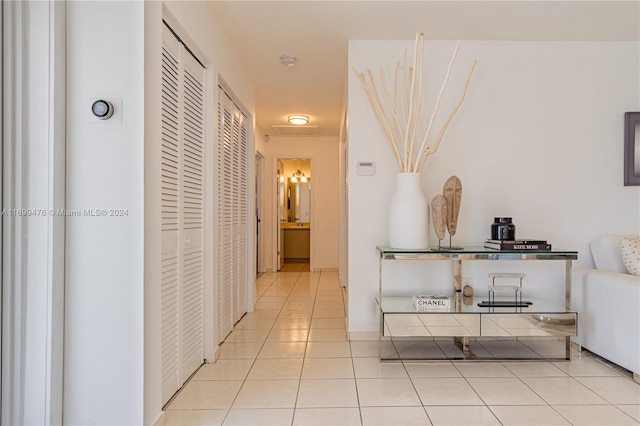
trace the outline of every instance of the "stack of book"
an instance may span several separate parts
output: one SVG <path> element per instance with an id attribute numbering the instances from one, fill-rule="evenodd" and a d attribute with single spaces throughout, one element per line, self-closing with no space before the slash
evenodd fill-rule
<path id="1" fill-rule="evenodd" d="M 499 250 L 513 250 L 536 251 L 551 251 L 551 245 L 545 240 L 494 240 L 490 239 L 485 241 L 484 248 Z"/>
<path id="2" fill-rule="evenodd" d="M 449 311 L 451 306 L 450 300 L 447 296 L 443 295 L 413 295 L 413 304 L 416 310 L 425 311 Z"/>

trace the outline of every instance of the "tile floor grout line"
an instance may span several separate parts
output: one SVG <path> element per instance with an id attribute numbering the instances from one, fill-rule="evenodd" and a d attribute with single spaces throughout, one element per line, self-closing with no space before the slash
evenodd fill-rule
<path id="1" fill-rule="evenodd" d="M 260 353 L 264 347 L 266 343 L 267 338 L 270 333 L 274 330 L 275 324 L 282 310 L 282 305 L 278 314 L 278 316 L 273 323 L 261 345 L 250 366 L 238 390 L 225 415 L 221 424 L 223 425 L 227 419 L 242 389 L 246 383 L 251 371 L 255 365 Z M 254 304 L 254 313 L 255 311 L 255 303 L 258 303 L 261 298 L 264 297 L 264 293 L 278 281 L 278 277 L 276 277 L 262 295 L 258 298 Z M 295 283 L 292 288 L 295 287 Z M 291 289 L 289 293 L 290 295 Z M 243 320 L 241 319 L 239 322 Z"/>
<path id="2" fill-rule="evenodd" d="M 526 383 L 523 379 L 527 378 L 515 373 L 510 369 L 506 366 L 504 367 L 510 371 L 528 388 L 537 396 L 543 401 L 553 410 L 564 419 L 571 425 L 573 425 L 569 418 L 563 415 L 560 411 L 555 408 L 563 404 L 554 405 L 548 401 L 534 389 Z M 567 378 L 571 379 L 577 382 L 573 376 L 567 373 Z M 587 387 L 585 387 L 589 390 L 598 396 L 597 394 Z M 567 404 L 570 405 L 584 405 L 582 404 Z M 591 403 L 587 405 L 592 405 Z"/>
<path id="3" fill-rule="evenodd" d="M 501 361 L 500 364 L 502 365 L 520 381 L 524 386 L 530 390 L 548 406 L 550 407 L 564 418 L 551 404 L 530 386 L 524 381 L 522 376 L 511 369 L 506 365 L 505 366 L 505 361 Z M 543 361 L 543 362 L 551 364 L 549 361 Z"/>
<path id="4" fill-rule="evenodd" d="M 247 381 L 248 377 L 256 362 L 258 356 L 264 346 L 266 340 L 266 336 L 263 341 L 248 370 L 240 386 L 223 419 L 220 425 L 224 425 L 242 389 Z M 259 302 L 259 301 L 273 284 L 277 281 L 277 277 L 276 277 L 262 295 L 255 301 L 254 306 L 254 313 L 255 311 L 255 304 Z M 273 328 L 275 320 L 267 334 L 267 337 Z M 244 319 L 243 317 L 238 323 Z M 223 344 L 225 343 L 223 340 Z"/>
<path id="5" fill-rule="evenodd" d="M 550 405 L 553 410 L 562 418 L 567 421 L 567 422 L 569 425 L 573 425 L 573 424 L 570 419 L 565 416 L 558 410 L 554 407 L 555 406 Z"/>
<path id="6" fill-rule="evenodd" d="M 485 405 L 485 406 L 494 417 L 500 424 L 504 426 L 504 423 L 496 413 L 492 410 L 491 406 Z"/>
<path id="7" fill-rule="evenodd" d="M 401 359 L 401 364 L 402 364 L 405 371 L 416 394 L 427 417 L 427 418 L 432 426 L 434 424 L 428 412 L 425 404 L 417 389 L 412 377 L 408 370 L 404 360 L 403 362 Z"/>
<path id="8" fill-rule="evenodd" d="M 193 373 L 176 393 L 172 397 L 168 403 L 166 404 L 167 410 L 170 405 L 178 396 L 187 385 L 192 382 L 196 374 L 206 363 L 205 363 L 199 367 L 197 371 Z M 223 424 L 231 409 L 234 403 L 252 368 L 255 363 L 257 356 L 257 354 L 253 361 L 251 366 L 247 372 L 237 393 L 228 409 L 226 410 L 227 412 L 224 417 L 222 423 Z M 271 283 L 267 289 L 272 286 L 277 279 L 275 276 L 274 279 Z M 243 320 L 246 314 L 238 321 L 238 323 Z M 212 364 L 216 364 L 215 363 L 220 360 L 218 359 Z M 258 301 L 262 296 L 262 295 L 258 297 Z M 225 343 L 224 339 L 221 345 Z M 232 332 L 234 331 L 232 328 Z M 264 340 L 263 343 L 264 346 Z"/>
<path id="9" fill-rule="evenodd" d="M 309 335 L 311 332 L 311 324 L 313 320 L 313 310 L 314 310 L 319 287 L 320 285 L 320 275 L 318 277 L 313 298 L 313 303 L 311 311 L 311 315 L 309 320 L 308 331 L 305 342 L 305 350 L 303 354 L 302 360 L 302 364 L 299 377 L 295 400 L 293 406 L 293 412 L 291 422 L 292 426 L 296 416 L 296 412 L 298 408 L 298 399 L 300 395 L 300 391 L 303 373 L 306 359 L 306 355 L 308 348 L 309 339 Z"/>
<path id="10" fill-rule="evenodd" d="M 363 425 L 364 423 L 361 404 L 360 399 L 360 394 L 358 390 L 358 382 L 356 372 L 355 362 L 351 345 L 349 339 L 347 339 L 347 342 L 351 359 L 351 364 L 353 373 L 353 377 L 356 395 L 356 399 L 358 406 L 358 411 L 360 420 L 360 424 Z M 346 328 L 346 321 L 345 324 L 345 333 L 347 333 Z M 344 303 L 344 296 L 343 298 L 343 305 Z M 341 294 L 342 297 L 342 291 Z M 345 312 L 346 314 L 346 309 Z"/>

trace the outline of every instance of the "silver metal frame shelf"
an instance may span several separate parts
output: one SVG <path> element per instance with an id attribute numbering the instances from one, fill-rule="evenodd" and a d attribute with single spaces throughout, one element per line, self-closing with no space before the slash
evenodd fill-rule
<path id="1" fill-rule="evenodd" d="M 577 325 L 577 313 L 571 311 L 572 261 L 578 259 L 578 252 L 567 250 L 537 251 L 504 250 L 500 251 L 478 247 L 463 247 L 459 250 L 446 250 L 435 248 L 416 250 L 402 250 L 378 245 L 377 250 L 379 254 L 379 289 L 377 302 L 380 314 L 379 357 L 382 361 L 382 340 L 385 330 L 384 316 L 392 314 L 384 312 L 383 305 L 383 291 L 382 272 L 384 260 L 404 261 L 409 260 L 452 260 L 454 298 L 450 312 L 439 313 L 406 309 L 406 311 L 392 313 L 396 315 L 414 314 L 419 315 L 430 314 L 449 315 L 467 315 L 471 313 L 469 309 L 462 309 L 462 262 L 476 260 L 492 260 L 496 261 L 513 260 L 552 260 L 565 261 L 565 305 L 546 309 L 539 313 L 537 309 L 531 310 L 531 314 L 542 315 L 550 314 L 570 317 L 574 315 L 576 327 Z M 461 348 L 466 358 L 471 358 L 469 350 L 469 335 L 465 336 L 452 336 Z M 565 335 L 565 360 L 571 360 L 571 335 Z M 472 313 L 480 316 L 495 313 L 495 308 L 483 308 Z M 508 316 L 510 312 L 500 311 Z M 515 315 L 523 312 L 513 311 Z M 482 337 L 479 331 L 476 337 Z"/>

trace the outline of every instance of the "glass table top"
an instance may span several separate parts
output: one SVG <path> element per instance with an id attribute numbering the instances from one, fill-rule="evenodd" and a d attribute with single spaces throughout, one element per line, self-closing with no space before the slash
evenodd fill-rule
<path id="1" fill-rule="evenodd" d="M 456 310 L 454 297 L 448 297 L 451 302 L 449 310 L 440 310 L 418 309 L 414 307 L 412 297 L 408 296 L 397 297 L 395 296 L 383 296 L 381 306 L 378 302 L 378 298 L 375 299 L 384 314 L 449 314 L 453 313 L 460 314 L 515 313 L 567 313 L 572 312 L 564 307 L 550 302 L 543 299 L 535 299 L 523 297 L 522 301 L 529 301 L 533 303 L 527 307 L 479 307 L 478 303 L 489 300 L 487 297 L 462 298 L 461 302 Z M 514 297 L 496 297 L 494 301 L 514 301 Z"/>
<path id="2" fill-rule="evenodd" d="M 397 249 L 386 246 L 377 246 L 376 248 L 379 254 L 382 259 L 395 259 L 399 260 L 422 259 L 428 260 L 449 259 L 473 259 L 482 260 L 517 259 L 524 260 L 535 259 L 558 260 L 576 260 L 578 255 L 578 251 L 572 250 L 555 249 L 547 251 L 537 250 L 500 250 L 485 248 L 481 246 L 466 246 L 453 249 L 438 247 L 432 247 L 421 249 Z"/>

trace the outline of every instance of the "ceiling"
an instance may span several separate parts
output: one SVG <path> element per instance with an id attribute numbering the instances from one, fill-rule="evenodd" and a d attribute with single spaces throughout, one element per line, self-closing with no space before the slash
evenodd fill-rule
<path id="1" fill-rule="evenodd" d="M 317 136 L 338 136 L 347 74 L 347 44 L 350 39 L 412 40 L 417 31 L 424 31 L 426 39 L 447 40 L 581 41 L 640 41 L 640 1 L 523 1 L 456 1 L 363 1 L 296 0 L 270 1 L 215 0 L 210 4 L 242 61 L 251 71 L 256 87 L 256 125 L 266 135 L 280 135 L 273 125 L 287 125 L 287 115 L 304 114 L 310 117 L 309 126 L 317 126 Z M 296 66 L 286 67 L 279 62 L 283 53 L 297 57 Z"/>

